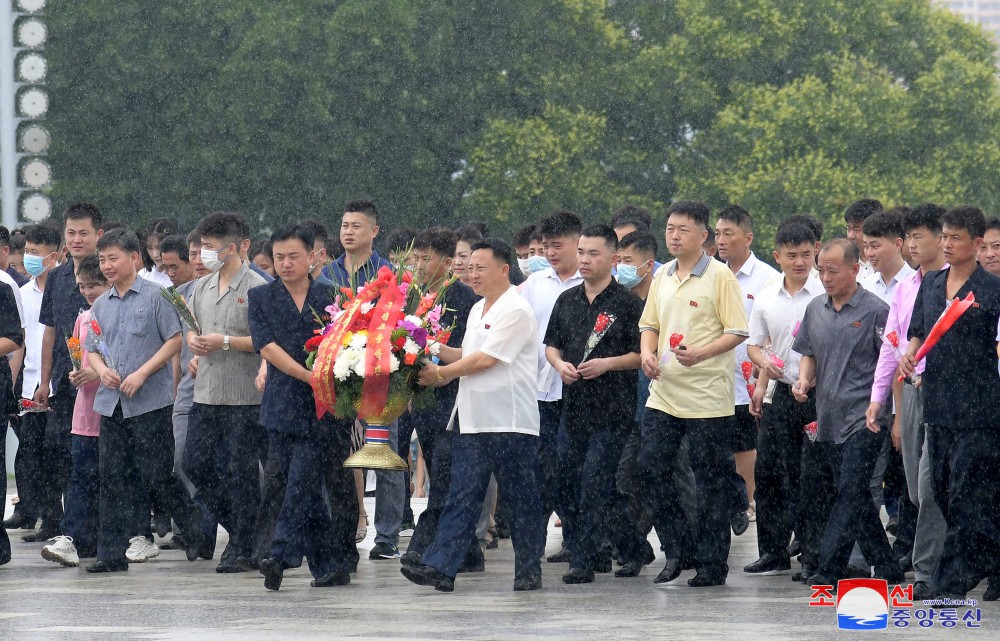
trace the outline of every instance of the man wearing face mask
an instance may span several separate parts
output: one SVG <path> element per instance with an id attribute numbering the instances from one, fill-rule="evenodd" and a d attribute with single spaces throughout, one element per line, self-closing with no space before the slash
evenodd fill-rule
<path id="1" fill-rule="evenodd" d="M 248 325 L 248 290 L 267 283 L 240 258 L 240 246 L 248 234 L 245 219 L 236 213 L 214 213 L 203 219 L 198 227 L 201 238 L 201 261 L 212 274 L 198 281 L 191 293 L 190 306 L 201 327 L 201 334 L 187 333 L 187 346 L 199 360 L 182 467 L 196 489 L 195 500 L 218 520 L 229 533 L 230 541 L 216 570 L 221 573 L 245 571 L 236 563 L 236 558 L 252 556 L 256 509 L 260 502 L 258 466 L 264 459 L 265 433 L 258 420 L 262 395 L 254 383 L 260 368 L 260 356 L 255 352 Z M 214 543 L 214 532 L 206 532 L 209 547 Z M 218 470 L 226 470 L 229 478 L 219 478 Z M 209 550 L 200 555 L 209 559 Z"/>
<path id="2" fill-rule="evenodd" d="M 535 272 L 549 267 L 548 261 L 544 259 L 544 247 L 540 230 L 537 224 L 529 224 L 517 231 L 512 239 L 519 269 L 526 277 Z"/>

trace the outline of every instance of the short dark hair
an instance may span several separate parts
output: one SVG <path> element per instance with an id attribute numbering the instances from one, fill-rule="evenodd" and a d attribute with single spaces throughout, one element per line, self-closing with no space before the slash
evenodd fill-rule
<path id="1" fill-rule="evenodd" d="M 683 200 L 672 203 L 667 209 L 666 216 L 668 219 L 673 214 L 678 214 L 687 216 L 706 229 L 710 231 L 710 239 L 714 239 L 714 231 L 709 226 L 710 211 L 707 205 L 697 201 Z"/>
<path id="2" fill-rule="evenodd" d="M 332 235 L 326 239 L 325 246 L 328 255 L 331 259 L 339 257 L 340 255 L 344 253 L 344 249 L 338 235 Z"/>
<path id="3" fill-rule="evenodd" d="M 344 210 L 344 214 L 351 212 L 362 213 L 372 220 L 375 225 L 378 225 L 379 213 L 373 201 L 362 199 L 348 201 L 345 205 Z"/>
<path id="4" fill-rule="evenodd" d="M 602 238 L 609 247 L 611 248 L 612 252 L 617 251 L 618 247 L 618 242 L 617 235 L 614 230 L 610 225 L 602 224 L 596 224 L 587 227 L 581 232 L 581 237 L 594 238 Z"/>
<path id="5" fill-rule="evenodd" d="M 167 236 L 179 233 L 179 227 L 175 220 L 164 218 L 159 218 L 152 221 L 142 232 L 143 240 L 148 240 L 151 236 L 161 240 Z"/>
<path id="6" fill-rule="evenodd" d="M 29 226 L 25 231 L 23 238 L 27 242 L 39 245 L 59 247 L 62 240 L 59 231 L 53 225 L 43 222 L 38 224 Z"/>
<path id="7" fill-rule="evenodd" d="M 845 210 L 844 215 L 845 223 L 850 224 L 859 222 L 863 222 L 870 216 L 883 210 L 883 205 L 878 199 L 860 199 L 851 204 Z"/>
<path id="8" fill-rule="evenodd" d="M 404 251 L 410 247 L 416 237 L 416 233 L 411 227 L 404 227 L 392 231 L 387 237 L 383 245 L 386 251 L 386 253 Z"/>
<path id="9" fill-rule="evenodd" d="M 986 229 L 986 217 L 982 210 L 973 206 L 960 206 L 949 210 L 942 217 L 942 225 L 957 229 L 963 229 L 969 232 L 972 238 L 980 238 L 984 236 Z"/>
<path id="10" fill-rule="evenodd" d="M 276 231 L 271 235 L 270 240 L 272 248 L 272 259 L 273 257 L 273 245 L 283 241 L 296 239 L 300 240 L 308 251 L 312 251 L 315 244 L 315 235 L 311 227 L 303 222 L 296 222 L 281 228 Z"/>
<path id="11" fill-rule="evenodd" d="M 198 229 L 194 229 L 188 234 L 186 238 L 186 242 L 188 246 L 192 245 L 201 246 L 201 235 Z"/>
<path id="12" fill-rule="evenodd" d="M 883 211 L 874 214 L 866 219 L 863 223 L 862 230 L 864 235 L 872 237 L 884 238 L 892 240 L 897 238 L 901 239 L 905 235 L 902 217 L 898 214 L 887 211 Z"/>
<path id="13" fill-rule="evenodd" d="M 996 230 L 1000 231 L 1000 219 L 994 216 L 987 219 L 986 231 L 992 230 Z"/>
<path id="14" fill-rule="evenodd" d="M 465 224 L 473 227 L 479 230 L 480 233 L 484 239 L 488 239 L 490 236 L 490 230 L 488 225 L 486 222 L 479 220 L 469 220 Z"/>
<path id="15" fill-rule="evenodd" d="M 484 249 L 491 251 L 494 257 L 510 266 L 514 265 L 513 251 L 509 244 L 502 240 L 497 238 L 484 239 L 474 243 L 471 247 L 471 252 Z"/>
<path id="16" fill-rule="evenodd" d="M 26 239 L 24 233 L 15 233 L 11 235 L 10 245 L 9 245 L 11 253 L 24 252 Z M 61 241 L 57 246 L 58 247 Z"/>
<path id="17" fill-rule="evenodd" d="M 330 237 L 326 226 L 314 218 L 306 218 L 299 221 L 298 224 L 310 228 L 313 234 L 313 245 L 308 246 L 312 250 L 316 242 L 323 244 L 325 249 L 325 241 Z"/>
<path id="18" fill-rule="evenodd" d="M 472 225 L 464 224 L 454 229 L 454 233 L 456 234 L 458 242 L 465 242 L 471 245 L 484 239 L 479 229 Z"/>
<path id="19" fill-rule="evenodd" d="M 189 247 L 186 241 L 186 237 L 178 234 L 164 237 L 160 244 L 160 250 L 161 254 L 169 252 L 176 253 L 182 262 L 189 262 Z"/>
<path id="20" fill-rule="evenodd" d="M 97 243 L 97 249 L 99 252 L 109 249 L 113 247 L 117 247 L 129 253 L 135 252 L 141 254 L 142 247 L 136 234 L 132 231 L 126 228 L 118 228 L 104 233 Z"/>
<path id="21" fill-rule="evenodd" d="M 249 227 L 245 219 L 241 214 L 234 212 L 213 212 L 204 217 L 197 225 L 197 229 L 201 237 L 208 237 L 226 240 L 234 240 L 238 246 L 242 240 L 249 238 Z"/>
<path id="22" fill-rule="evenodd" d="M 845 264 L 852 265 L 858 264 L 860 259 L 860 254 L 856 244 L 845 238 L 835 238 L 825 243 L 820 250 L 821 253 L 837 247 L 842 248 L 844 259 Z"/>
<path id="23" fill-rule="evenodd" d="M 784 225 L 798 224 L 806 226 L 812 231 L 814 238 L 814 242 L 818 242 L 822 239 L 824 231 L 824 223 L 812 215 L 804 214 L 793 214 L 783 219 L 779 224 L 779 231 Z"/>
<path id="24" fill-rule="evenodd" d="M 91 203 L 85 202 L 79 202 L 70 205 L 65 211 L 64 216 L 64 222 L 70 220 L 80 220 L 86 218 L 90 219 L 95 229 L 101 229 L 102 215 L 97 206 Z"/>
<path id="25" fill-rule="evenodd" d="M 266 239 L 258 239 L 252 243 L 248 255 L 251 260 L 258 255 L 262 254 L 270 258 L 271 254 L 271 242 Z"/>
<path id="26" fill-rule="evenodd" d="M 652 217 L 648 210 L 632 204 L 627 204 L 612 214 L 611 225 L 614 229 L 630 225 L 634 225 L 637 231 L 650 231 L 652 223 Z"/>
<path id="27" fill-rule="evenodd" d="M 519 229 L 513 236 L 512 241 L 514 248 L 528 246 L 534 240 L 541 241 L 541 234 L 536 224 L 529 224 Z"/>
<path id="28" fill-rule="evenodd" d="M 795 223 L 779 226 L 776 236 L 775 244 L 776 248 L 788 246 L 796 246 L 804 244 L 814 245 L 817 241 L 812 229 L 803 224 Z"/>
<path id="29" fill-rule="evenodd" d="M 942 230 L 942 218 L 947 211 L 944 207 L 931 203 L 922 204 L 904 217 L 904 228 L 907 233 L 921 227 L 925 227 L 933 233 L 940 234 Z"/>
<path id="30" fill-rule="evenodd" d="M 413 248 L 416 250 L 430 250 L 443 257 L 452 257 L 455 253 L 458 237 L 453 230 L 443 227 L 432 227 L 423 230 L 417 234 L 413 242 Z"/>
<path id="31" fill-rule="evenodd" d="M 715 229 L 709 226 L 706 226 L 707 236 L 705 240 L 702 245 L 704 247 L 711 247 L 716 245 L 716 234 Z"/>
<path id="32" fill-rule="evenodd" d="M 110 231 L 116 229 L 123 229 L 128 227 L 124 222 L 118 221 L 109 221 L 102 226 L 104 232 Z"/>
<path id="33" fill-rule="evenodd" d="M 582 234 L 583 228 L 582 222 L 580 216 L 574 212 L 567 210 L 559 210 L 542 220 L 540 224 L 540 232 L 543 238 L 557 238 L 571 236 L 578 236 Z"/>
<path id="34" fill-rule="evenodd" d="M 738 205 L 733 204 L 726 207 L 719 212 L 718 217 L 718 221 L 728 221 L 738 226 L 746 232 L 753 233 L 753 223 L 751 215 L 745 209 Z"/>
<path id="35" fill-rule="evenodd" d="M 10 231 L 4 226 L 0 225 L 0 248 L 9 246 L 11 237 Z"/>
<path id="36" fill-rule="evenodd" d="M 619 241 L 619 250 L 623 250 L 632 246 L 636 251 L 655 256 L 658 250 L 658 244 L 656 238 L 650 233 L 643 231 L 636 231 L 628 234 Z"/>
<path id="37" fill-rule="evenodd" d="M 99 257 L 95 254 L 84 257 L 77 265 L 76 268 L 76 274 L 79 279 L 88 282 L 93 282 L 101 284 L 106 284 L 107 280 L 102 271 L 101 272 Z"/>

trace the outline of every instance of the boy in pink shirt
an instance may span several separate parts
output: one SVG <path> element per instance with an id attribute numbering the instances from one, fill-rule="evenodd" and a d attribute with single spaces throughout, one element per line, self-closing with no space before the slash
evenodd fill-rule
<path id="1" fill-rule="evenodd" d="M 90 310 L 84 310 L 78 315 L 72 335 L 78 339 L 82 349 L 81 365 L 69 374 L 70 382 L 78 389 L 73 413 L 71 450 L 72 466 L 67 487 L 64 517 L 60 525 L 62 535 L 54 537 L 41 551 L 42 558 L 67 567 L 78 567 L 80 558 L 94 557 L 96 553 L 100 484 L 98 438 L 100 431 L 100 416 L 93 410 L 96 392 L 100 384 L 99 375 L 87 365 Z M 100 268 L 98 257 L 94 254 L 81 260 L 76 271 L 76 279 L 81 293 L 90 305 L 110 287 Z"/>

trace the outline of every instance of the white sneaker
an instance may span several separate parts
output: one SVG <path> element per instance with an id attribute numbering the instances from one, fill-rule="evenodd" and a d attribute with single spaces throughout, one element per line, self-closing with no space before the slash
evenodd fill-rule
<path id="1" fill-rule="evenodd" d="M 143 536 L 135 536 L 130 539 L 130 545 L 125 554 L 126 558 L 129 563 L 142 563 L 159 555 L 160 551 L 156 545 Z"/>
<path id="2" fill-rule="evenodd" d="M 79 567 L 79 557 L 72 538 L 68 536 L 64 536 L 60 535 L 48 540 L 51 542 L 41 549 L 41 556 L 45 559 L 59 564 L 65 567 Z"/>

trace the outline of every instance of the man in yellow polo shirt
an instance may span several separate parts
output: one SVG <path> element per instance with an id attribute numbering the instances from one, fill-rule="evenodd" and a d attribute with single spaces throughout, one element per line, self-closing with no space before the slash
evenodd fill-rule
<path id="1" fill-rule="evenodd" d="M 679 201 L 667 210 L 666 243 L 674 260 L 662 267 L 653 280 L 640 321 L 642 368 L 653 381 L 642 426 L 638 464 L 647 479 L 643 495 L 667 554 L 667 564 L 653 582 L 662 583 L 676 580 L 691 554 L 698 574 L 687 582 L 692 588 L 725 584 L 730 543 L 730 519 L 736 500 L 732 482 L 734 437 L 733 433 L 735 348 L 749 335 L 739 282 L 725 265 L 707 256 L 701 248 L 708 234 L 709 208 L 701 202 Z M 673 483 L 673 467 L 683 438 L 687 437 L 690 462 L 698 488 L 697 532 L 687 532 Z"/>

